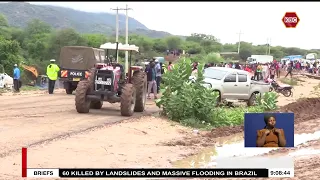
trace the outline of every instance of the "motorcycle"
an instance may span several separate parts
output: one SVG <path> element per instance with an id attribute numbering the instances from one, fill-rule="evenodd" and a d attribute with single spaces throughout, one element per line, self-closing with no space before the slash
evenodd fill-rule
<path id="1" fill-rule="evenodd" d="M 275 91 L 275 92 L 283 94 L 285 97 L 289 97 L 293 95 L 292 91 L 293 87 L 291 85 L 287 85 L 281 86 L 274 80 L 272 80 L 271 83 L 270 92 Z"/>

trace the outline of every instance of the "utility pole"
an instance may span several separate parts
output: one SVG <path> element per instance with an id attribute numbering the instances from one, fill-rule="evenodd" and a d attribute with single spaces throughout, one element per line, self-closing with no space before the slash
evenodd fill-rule
<path id="1" fill-rule="evenodd" d="M 118 42 L 119 30 L 119 10 L 125 10 L 126 12 L 126 35 L 125 33 L 126 37 L 125 44 L 128 44 L 128 27 L 129 29 L 128 24 L 129 24 L 128 21 L 129 21 L 128 10 L 133 10 L 132 8 L 128 8 L 128 6 L 126 3 L 126 8 L 119 8 L 117 7 L 116 9 L 112 9 L 112 10 L 116 10 L 116 42 Z M 125 54 L 125 67 L 127 73 L 128 67 L 128 51 L 126 51 Z M 118 53 L 117 55 L 117 60 L 118 58 Z"/>
<path id="2" fill-rule="evenodd" d="M 241 36 L 243 33 L 241 31 L 241 29 L 239 33 L 236 33 L 239 35 L 238 44 L 238 55 L 240 52 L 240 48 Z"/>
<path id="3" fill-rule="evenodd" d="M 129 25 L 128 27 L 129 21 L 128 10 L 133 10 L 132 8 L 128 8 L 128 6 L 126 3 L 126 8 L 124 9 L 126 12 L 126 43 L 124 44 L 128 44 L 128 33 Z M 128 70 L 128 51 L 126 51 L 125 54 L 125 61 L 126 73 Z"/>
<path id="4" fill-rule="evenodd" d="M 271 42 L 271 38 L 267 38 L 267 44 L 266 55 L 270 55 L 271 45 L 270 47 Z"/>
<path id="5" fill-rule="evenodd" d="M 122 10 L 120 9 L 118 7 L 114 9 L 112 8 L 110 9 L 116 11 L 116 42 L 119 43 L 119 38 L 118 40 L 119 36 L 119 10 Z M 118 52 L 117 50 L 117 54 L 116 57 L 118 63 Z"/>
<path id="6" fill-rule="evenodd" d="M 268 53 L 270 56 L 271 48 L 271 38 L 269 38 L 269 44 Z"/>

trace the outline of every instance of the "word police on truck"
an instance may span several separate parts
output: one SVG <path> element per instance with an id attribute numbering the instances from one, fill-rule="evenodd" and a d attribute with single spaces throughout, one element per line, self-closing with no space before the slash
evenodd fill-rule
<path id="1" fill-rule="evenodd" d="M 105 58 L 105 54 L 104 50 L 90 47 L 78 46 L 66 46 L 61 49 L 60 56 L 60 64 L 61 70 L 60 81 L 63 81 L 64 87 L 67 94 L 71 94 L 76 89 L 79 82 L 83 80 L 88 78 L 90 69 L 93 68 L 96 63 L 100 63 L 104 62 Z"/>

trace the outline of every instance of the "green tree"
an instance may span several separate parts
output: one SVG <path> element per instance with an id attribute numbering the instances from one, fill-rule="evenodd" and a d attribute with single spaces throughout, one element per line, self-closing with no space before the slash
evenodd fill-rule
<path id="1" fill-rule="evenodd" d="M 13 65 L 16 64 L 20 64 L 20 63 L 23 59 L 19 54 L 20 48 L 19 44 L 17 41 L 11 40 L 7 40 L 3 38 L 0 38 L 0 64 L 4 67 L 4 71 L 10 75 L 12 76 L 13 72 Z"/>
<path id="2" fill-rule="evenodd" d="M 48 54 L 50 59 L 52 58 L 57 59 L 59 58 L 61 48 L 65 46 L 87 46 L 87 41 L 78 33 L 73 29 L 65 29 L 52 33 L 49 42 Z"/>
<path id="3" fill-rule="evenodd" d="M 101 45 L 107 42 L 107 37 L 105 35 L 99 34 L 83 34 L 82 36 L 87 43 L 88 46 L 90 47 L 99 48 L 100 46 Z"/>
<path id="4" fill-rule="evenodd" d="M 0 14 L 0 27 L 9 27 L 9 25 L 6 17 L 2 14 Z"/>
<path id="5" fill-rule="evenodd" d="M 169 37 L 168 37 L 164 40 L 166 40 L 167 46 L 169 50 L 179 49 L 181 46 L 181 42 L 182 42 L 181 38 L 173 36 Z"/>
<path id="6" fill-rule="evenodd" d="M 239 53 L 240 58 L 245 61 L 246 60 L 248 60 L 246 59 L 252 55 L 252 52 L 249 50 L 245 49 L 241 49 Z"/>
<path id="7" fill-rule="evenodd" d="M 51 33 L 52 31 L 52 29 L 50 25 L 38 19 L 35 19 L 28 22 L 26 29 L 25 27 L 25 32 L 27 37 L 32 37 L 32 35 L 46 33 Z"/>
<path id="8" fill-rule="evenodd" d="M 154 39 L 156 40 L 152 40 L 154 41 L 152 49 L 157 52 L 164 53 L 162 52 L 166 52 L 167 49 L 168 51 L 168 47 L 166 41 L 163 39 Z"/>

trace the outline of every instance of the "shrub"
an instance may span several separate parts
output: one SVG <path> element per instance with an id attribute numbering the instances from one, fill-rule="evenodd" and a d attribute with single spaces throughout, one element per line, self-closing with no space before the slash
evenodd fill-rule
<path id="1" fill-rule="evenodd" d="M 3 65 L 0 64 L 0 73 L 5 73 Z"/>
<path id="2" fill-rule="evenodd" d="M 204 65 L 199 63 L 198 70 L 198 76 L 195 82 L 190 82 L 189 78 L 192 72 L 191 59 L 185 59 L 187 60 L 182 60 L 174 66 L 173 70 L 164 74 L 162 78 L 164 83 L 161 85 L 161 89 L 162 97 L 156 101 L 158 107 L 163 107 L 163 112 L 168 118 L 176 121 L 180 121 L 184 119 L 193 118 L 201 119 L 206 121 L 210 119 L 214 109 L 215 103 L 211 103 L 217 101 L 218 94 L 208 89 L 201 85 L 203 78 L 203 71 Z"/>

